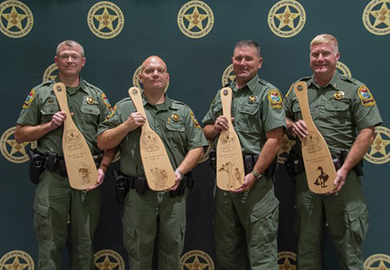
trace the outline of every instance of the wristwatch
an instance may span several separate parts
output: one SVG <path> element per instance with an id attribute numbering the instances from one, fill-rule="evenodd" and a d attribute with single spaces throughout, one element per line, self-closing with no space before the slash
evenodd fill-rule
<path id="1" fill-rule="evenodd" d="M 257 180 L 261 178 L 262 176 L 263 175 L 259 173 L 255 170 L 254 169 L 251 173 L 255 178 Z"/>

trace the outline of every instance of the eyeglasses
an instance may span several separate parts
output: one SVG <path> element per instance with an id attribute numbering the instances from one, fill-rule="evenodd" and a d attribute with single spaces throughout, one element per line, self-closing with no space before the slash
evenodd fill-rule
<path id="1" fill-rule="evenodd" d="M 59 59 L 64 60 L 68 60 L 70 58 L 75 61 L 80 59 L 81 57 L 78 55 L 71 55 L 63 54 L 59 56 Z"/>

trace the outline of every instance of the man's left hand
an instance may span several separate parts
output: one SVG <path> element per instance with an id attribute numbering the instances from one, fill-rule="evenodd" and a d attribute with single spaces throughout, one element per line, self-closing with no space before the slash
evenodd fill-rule
<path id="1" fill-rule="evenodd" d="M 98 174 L 97 183 L 93 186 L 87 189 L 86 190 L 86 191 L 90 191 L 95 189 L 100 186 L 103 182 L 105 177 L 105 171 L 104 173 L 103 169 L 100 168 L 96 171 L 98 171 Z"/>
<path id="2" fill-rule="evenodd" d="M 238 188 L 229 192 L 234 193 L 240 193 L 248 191 L 250 191 L 250 190 L 254 184 L 256 180 L 253 174 L 251 173 L 250 173 L 246 175 L 244 179 L 244 183 Z"/>
<path id="3" fill-rule="evenodd" d="M 336 173 L 336 177 L 334 181 L 335 188 L 325 195 L 335 194 L 333 193 L 338 193 L 342 188 L 345 184 L 346 179 L 349 172 L 349 171 L 341 167 Z"/>

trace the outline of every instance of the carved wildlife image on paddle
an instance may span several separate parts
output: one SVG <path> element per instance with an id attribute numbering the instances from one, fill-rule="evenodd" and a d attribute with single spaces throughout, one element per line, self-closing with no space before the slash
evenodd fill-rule
<path id="1" fill-rule="evenodd" d="M 62 83 L 57 83 L 53 85 L 53 90 L 57 98 L 61 110 L 66 112 L 67 116 L 63 124 L 64 126 L 62 142 L 63 152 L 65 162 L 70 185 L 73 189 L 83 190 L 91 187 L 96 184 L 98 177 L 98 172 L 89 147 L 82 133 L 78 129 L 72 119 L 71 113 L 70 113 L 67 101 L 66 86 Z"/>
<path id="2" fill-rule="evenodd" d="M 239 139 L 234 129 L 231 119 L 232 88 L 226 87 L 220 90 L 220 92 L 223 114 L 227 119 L 229 128 L 228 130 L 222 130 L 219 136 L 216 153 L 217 153 L 217 165 L 216 169 L 217 177 L 217 185 L 220 189 L 228 191 L 239 188 L 243 183 L 245 177 L 242 151 Z"/>
<path id="3" fill-rule="evenodd" d="M 172 187 L 175 183 L 175 175 L 163 142 L 156 132 L 150 127 L 144 108 L 140 90 L 136 87 L 131 87 L 128 92 L 137 111 L 143 114 L 146 120 L 141 129 L 140 144 L 140 152 L 146 179 L 150 189 L 156 191 L 162 191 Z"/>
<path id="4" fill-rule="evenodd" d="M 331 154 L 325 140 L 316 127 L 311 116 L 308 100 L 307 87 L 306 82 L 297 82 L 294 86 L 294 91 L 298 99 L 302 114 L 303 121 L 306 123 L 308 133 L 307 137 L 302 139 L 301 145 L 303 158 L 308 185 L 311 191 L 315 193 L 322 194 L 327 193 L 334 189 L 334 181 L 336 177 L 336 173 Z"/>

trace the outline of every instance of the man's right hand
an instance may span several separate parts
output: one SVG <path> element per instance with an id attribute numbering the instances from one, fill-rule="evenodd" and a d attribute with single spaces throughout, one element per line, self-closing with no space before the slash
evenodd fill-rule
<path id="1" fill-rule="evenodd" d="M 145 117 L 139 112 L 135 112 L 131 113 L 126 122 L 126 127 L 127 125 L 128 129 L 129 132 L 134 130 L 138 128 L 139 127 L 144 125 L 146 121 Z"/>
<path id="2" fill-rule="evenodd" d="M 67 116 L 65 112 L 66 111 L 57 111 L 53 116 L 50 123 L 50 128 L 53 130 L 61 126 L 65 120 Z"/>

